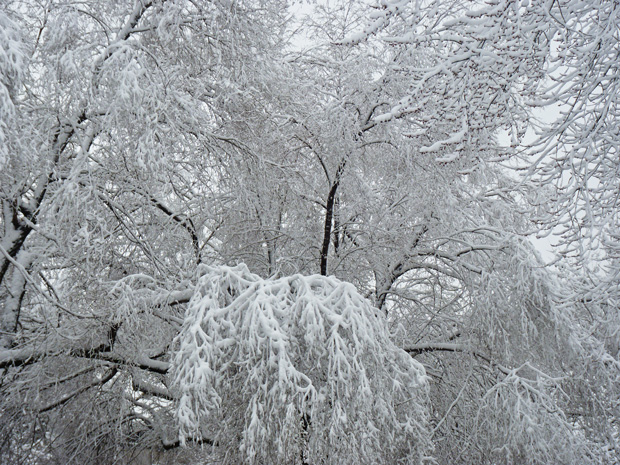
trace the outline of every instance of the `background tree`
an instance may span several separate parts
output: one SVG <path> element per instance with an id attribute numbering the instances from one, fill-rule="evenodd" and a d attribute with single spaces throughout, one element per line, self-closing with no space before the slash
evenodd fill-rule
<path id="1" fill-rule="evenodd" d="M 430 2 L 381 2 L 361 32 L 349 36 L 345 43 L 362 43 L 376 37 L 411 51 L 425 53 L 426 61 L 411 61 L 406 68 L 412 75 L 411 86 L 379 121 L 417 113 L 421 105 L 438 101 L 440 110 L 429 118 L 439 123 L 468 115 L 461 140 L 495 135 L 501 128 L 512 134 L 511 147 L 496 146 L 499 155 L 486 161 L 507 161 L 505 167 L 526 170 L 522 186 L 534 179 L 536 189 L 529 193 L 506 179 L 483 195 L 488 200 L 514 199 L 513 208 L 526 211 L 528 202 L 535 206 L 530 220 L 546 233 L 557 232 L 565 256 L 573 256 L 560 267 L 538 272 L 534 261 L 519 271 L 508 272 L 513 283 L 499 277 L 513 266 L 497 265 L 498 253 L 485 252 L 492 263 L 480 268 L 486 276 L 469 295 L 483 297 L 471 301 L 485 319 L 502 312 L 502 318 L 485 327 L 482 347 L 491 350 L 489 359 L 509 367 L 521 365 L 516 359 L 533 361 L 555 386 L 556 394 L 545 401 L 561 405 L 560 422 L 549 431 L 569 430 L 577 442 L 551 452 L 546 434 L 539 432 L 540 442 L 516 433 L 530 430 L 518 409 L 506 408 L 511 405 L 522 406 L 523 385 L 540 385 L 541 373 L 536 374 L 537 383 L 526 381 L 533 376 L 520 369 L 499 375 L 498 384 L 490 383 L 478 391 L 484 406 L 475 417 L 477 421 L 485 417 L 502 418 L 502 412 L 489 410 L 486 401 L 490 398 L 507 413 L 504 429 L 498 424 L 482 431 L 504 431 L 493 439 L 459 420 L 459 431 L 476 431 L 458 446 L 453 441 L 438 442 L 454 448 L 450 461 L 521 461 L 546 463 L 564 457 L 561 461 L 612 461 L 617 434 L 608 419 L 614 417 L 614 401 L 605 394 L 615 392 L 616 357 L 602 347 L 614 347 L 609 336 L 593 329 L 594 319 L 616 327 L 608 310 L 616 304 L 608 287 L 614 254 L 613 239 L 600 248 L 598 240 L 618 210 L 601 199 L 618 198 L 609 176 L 615 179 L 615 168 L 605 168 L 616 153 L 612 137 L 601 134 L 614 119 L 614 92 L 607 94 L 607 85 L 613 87 L 616 38 L 616 6 L 606 5 L 597 10 L 581 2 L 537 2 L 490 1 L 466 3 Z M 527 336 L 533 328 L 538 335 L 556 334 L 562 356 L 553 361 L 552 340 L 540 352 Z M 592 388 L 601 408 L 597 415 L 569 402 Z M 561 117 L 550 124 L 541 124 L 527 108 L 559 109 Z M 472 385 L 450 388 L 452 401 L 444 411 L 454 413 Z M 454 137 L 432 139 L 427 147 L 442 151 L 461 141 Z M 429 355 L 438 350 L 458 350 L 452 345 L 427 343 L 418 349 Z M 544 330 L 530 313 L 535 307 L 554 324 Z M 514 346 L 502 355 L 503 340 L 520 340 L 525 353 Z M 529 126 L 537 128 L 538 140 L 530 145 L 524 137 Z M 529 251 L 510 259 L 525 265 L 533 253 Z M 586 270 L 579 279 L 571 271 L 575 265 Z M 591 370 L 598 371 L 602 357 L 609 365 L 595 376 Z M 521 328 L 507 324 L 517 316 L 521 315 Z M 520 388 L 511 391 L 501 388 L 507 383 Z M 540 405 L 540 393 L 546 390 L 537 389 L 536 402 Z M 561 282 L 552 277 L 555 273 L 562 275 Z M 441 427 L 450 416 L 442 416 Z M 534 421 L 540 427 L 546 421 Z"/>

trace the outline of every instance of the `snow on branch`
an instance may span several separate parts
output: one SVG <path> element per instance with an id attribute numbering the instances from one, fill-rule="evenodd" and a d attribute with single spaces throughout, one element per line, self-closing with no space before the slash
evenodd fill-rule
<path id="1" fill-rule="evenodd" d="M 567 397 L 561 386 L 562 378 L 553 378 L 527 363 L 519 367 L 505 372 L 506 376 L 489 390 L 481 400 L 476 420 L 479 429 L 489 433 L 504 444 L 503 448 L 494 450 L 498 461 L 505 457 L 508 463 L 524 463 L 532 456 L 540 457 L 540 463 L 598 463 L 581 434 L 575 434 L 570 418 L 566 416 L 562 407 Z"/>
<path id="2" fill-rule="evenodd" d="M 438 152 L 444 145 L 457 144 L 463 141 L 468 131 L 468 127 L 467 122 L 465 117 L 462 120 L 461 130 L 457 132 L 450 135 L 447 139 L 438 141 L 429 146 L 424 146 L 419 149 L 420 153 Z M 436 158 L 436 162 L 448 162 L 452 161 L 458 157 L 457 151 L 452 153 L 441 157 Z"/>
<path id="3" fill-rule="evenodd" d="M 374 11 L 369 16 L 369 23 L 362 31 L 351 34 L 339 43 L 345 45 L 355 45 L 365 41 L 371 36 L 382 30 L 388 25 L 391 18 L 401 12 L 409 2 L 409 0 L 382 0 L 374 7 Z"/>
<path id="4" fill-rule="evenodd" d="M 402 463 L 420 463 L 428 446 L 425 403 L 427 392 L 425 369 L 391 341 L 382 315 L 349 284 L 332 277 L 296 275 L 278 279 L 263 279 L 249 272 L 245 264 L 234 267 L 207 267 L 188 306 L 183 326 L 177 338 L 171 372 L 178 394 L 177 413 L 181 442 L 193 437 L 210 436 L 225 450 L 228 463 Z"/>
<path id="5" fill-rule="evenodd" d="M 0 10 L 0 169 L 4 168 L 9 156 L 9 147 L 10 125 L 15 116 L 14 98 L 17 90 L 21 85 L 27 60 L 27 53 L 19 32 L 19 27 L 5 12 Z"/>

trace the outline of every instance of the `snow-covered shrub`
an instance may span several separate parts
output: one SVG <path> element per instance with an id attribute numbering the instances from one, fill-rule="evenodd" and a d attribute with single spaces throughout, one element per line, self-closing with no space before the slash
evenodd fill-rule
<path id="1" fill-rule="evenodd" d="M 245 264 L 234 267 L 207 268 L 188 307 L 182 329 L 176 340 L 172 374 L 179 395 L 177 412 L 182 442 L 191 437 L 210 438 L 225 454 L 226 463 L 310 463 L 339 464 L 389 463 L 420 463 L 429 449 L 425 402 L 427 393 L 425 369 L 391 341 L 382 315 L 349 284 L 332 277 L 296 275 L 278 279 L 263 279 L 249 272 Z"/>

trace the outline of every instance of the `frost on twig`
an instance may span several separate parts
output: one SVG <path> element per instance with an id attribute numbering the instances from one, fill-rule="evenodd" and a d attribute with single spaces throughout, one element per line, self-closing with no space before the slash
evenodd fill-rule
<path id="1" fill-rule="evenodd" d="M 419 463 L 428 449 L 425 402 L 427 387 L 425 369 L 391 341 L 382 315 L 349 284 L 332 277 L 299 275 L 265 280 L 249 272 L 245 264 L 234 267 L 207 268 L 188 307 L 183 326 L 177 338 L 171 373 L 178 393 L 177 417 L 182 442 L 191 437 L 210 437 L 225 450 L 228 463 Z"/>

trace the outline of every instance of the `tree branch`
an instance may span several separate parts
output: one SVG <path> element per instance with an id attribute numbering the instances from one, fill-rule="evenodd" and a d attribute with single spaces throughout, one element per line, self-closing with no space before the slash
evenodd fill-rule
<path id="1" fill-rule="evenodd" d="M 193 222 L 189 216 L 185 215 L 176 214 L 165 205 L 153 196 L 150 196 L 150 200 L 153 205 L 168 216 L 187 231 L 191 238 L 193 246 L 197 264 L 201 263 L 201 248 L 195 226 Z"/>
<path id="2" fill-rule="evenodd" d="M 51 410 L 64 404 L 80 394 L 96 386 L 100 386 L 105 384 L 109 381 L 116 375 L 118 371 L 116 367 L 113 367 L 108 373 L 108 374 L 100 379 L 97 379 L 88 384 L 84 385 L 73 391 L 61 397 L 55 401 L 45 406 L 38 409 L 38 412 L 41 413 Z"/>
<path id="3" fill-rule="evenodd" d="M 326 201 L 326 210 L 324 226 L 324 232 L 320 258 L 320 275 L 327 276 L 327 266 L 329 250 L 330 245 L 335 202 L 338 187 L 347 162 L 347 156 L 341 160 L 341 161 L 338 167 Z"/>
<path id="4" fill-rule="evenodd" d="M 67 355 L 80 358 L 95 359 L 109 362 L 121 365 L 134 366 L 154 373 L 163 374 L 167 374 L 170 364 L 167 362 L 156 360 L 146 357 L 139 357 L 134 361 L 127 360 L 118 355 L 107 352 L 103 352 L 91 349 L 74 349 L 68 353 L 56 354 L 43 352 L 32 349 L 12 349 L 8 350 L 0 351 L 0 369 L 29 365 L 35 363 L 45 357 L 51 357 L 59 355 Z"/>

